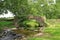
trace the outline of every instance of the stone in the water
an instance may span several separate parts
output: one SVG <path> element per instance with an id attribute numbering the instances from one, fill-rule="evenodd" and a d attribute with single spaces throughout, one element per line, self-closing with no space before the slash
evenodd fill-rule
<path id="1" fill-rule="evenodd" d="M 4 31 L 2 38 L 0 38 L 0 40 L 15 40 L 16 38 L 20 38 L 21 39 L 22 38 L 22 34 L 16 34 L 15 32 L 9 31 L 5 30 L 7 31 Z M 4 34 L 5 34 L 5 35 L 4 36 Z"/>

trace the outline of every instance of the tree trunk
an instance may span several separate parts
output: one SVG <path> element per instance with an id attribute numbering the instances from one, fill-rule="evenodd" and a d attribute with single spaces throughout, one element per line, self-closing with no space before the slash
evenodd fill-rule
<path id="1" fill-rule="evenodd" d="M 19 28 L 18 19 L 15 15 L 14 20 L 14 26 L 17 28 Z"/>

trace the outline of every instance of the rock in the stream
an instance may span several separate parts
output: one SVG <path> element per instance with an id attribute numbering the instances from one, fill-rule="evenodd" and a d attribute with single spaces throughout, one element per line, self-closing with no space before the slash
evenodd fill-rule
<path id="1" fill-rule="evenodd" d="M 22 38 L 22 34 L 17 34 L 9 30 L 5 30 L 7 31 L 4 31 L 2 37 L 1 36 L 0 40 L 16 40 L 14 39 L 19 38 L 19 40 Z"/>

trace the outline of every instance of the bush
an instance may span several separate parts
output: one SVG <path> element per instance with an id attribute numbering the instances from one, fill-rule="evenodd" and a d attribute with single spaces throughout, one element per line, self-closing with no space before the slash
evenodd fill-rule
<path id="1" fill-rule="evenodd" d="M 23 25 L 25 25 L 25 28 L 32 29 L 32 30 L 37 28 L 39 25 L 37 21 L 32 19 L 31 20 L 27 20 L 23 22 Z"/>

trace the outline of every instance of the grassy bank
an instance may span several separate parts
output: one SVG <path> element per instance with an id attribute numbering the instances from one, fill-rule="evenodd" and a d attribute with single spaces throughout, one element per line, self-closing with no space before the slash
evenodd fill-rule
<path id="1" fill-rule="evenodd" d="M 31 37 L 27 40 L 60 40 L 60 20 L 48 20 L 46 21 L 50 23 L 50 26 L 49 26 L 44 29 L 44 35 L 43 36 L 35 37 Z M 10 28 L 14 27 L 13 22 L 9 21 L 8 22 L 6 21 L 2 21 L 4 22 L 0 22 L 0 29 L 3 29 L 5 27 L 9 27 Z M 46 32 L 48 34 L 45 35 Z"/>
<path id="2" fill-rule="evenodd" d="M 48 20 L 48 21 L 51 25 L 50 26 L 45 28 L 44 31 L 44 33 L 48 33 L 47 34 L 39 37 L 35 37 L 28 39 L 31 40 L 60 40 L 60 22 L 56 20 Z"/>
<path id="3" fill-rule="evenodd" d="M 0 29 L 2 29 L 6 27 L 10 28 L 14 27 L 13 22 L 11 21 L 0 21 Z"/>

